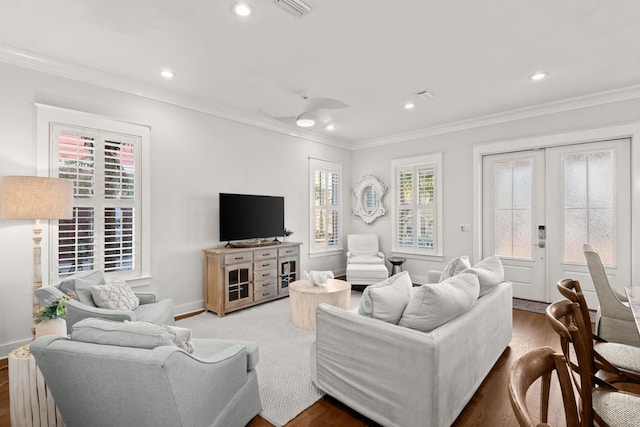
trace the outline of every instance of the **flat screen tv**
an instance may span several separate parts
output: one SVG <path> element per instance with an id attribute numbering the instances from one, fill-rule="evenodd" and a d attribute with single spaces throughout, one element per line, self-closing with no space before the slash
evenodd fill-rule
<path id="1" fill-rule="evenodd" d="M 220 240 L 228 242 L 247 239 L 264 239 L 283 235 L 284 227 L 284 197 L 241 194 L 219 193 L 219 226 Z"/>

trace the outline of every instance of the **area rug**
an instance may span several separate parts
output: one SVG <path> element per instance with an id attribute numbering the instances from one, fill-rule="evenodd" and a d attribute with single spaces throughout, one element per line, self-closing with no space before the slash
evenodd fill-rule
<path id="1" fill-rule="evenodd" d="M 260 415 L 275 426 L 282 426 L 321 398 L 324 394 L 311 381 L 309 363 L 310 347 L 315 338 L 315 332 L 302 330 L 293 326 L 290 320 L 289 299 L 285 298 L 227 314 L 221 318 L 209 312 L 177 321 L 177 325 L 192 329 L 193 336 L 199 338 L 211 338 L 253 340 L 259 343 L 259 363 L 256 369 L 263 409 Z M 357 306 L 361 296 L 360 292 L 352 291 L 351 307 Z"/>
<path id="2" fill-rule="evenodd" d="M 513 308 L 515 309 L 527 311 L 544 314 L 549 303 L 539 302 L 516 298 L 513 298 Z M 596 318 L 596 314 L 594 311 L 590 311 L 591 322 L 595 323 Z"/>

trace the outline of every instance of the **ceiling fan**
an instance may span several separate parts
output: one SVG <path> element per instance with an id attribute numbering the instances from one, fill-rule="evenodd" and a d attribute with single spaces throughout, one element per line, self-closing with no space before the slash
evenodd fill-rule
<path id="1" fill-rule="evenodd" d="M 349 105 L 341 101 L 331 98 L 311 97 L 306 94 L 301 94 L 304 104 L 302 112 L 295 116 L 271 116 L 275 119 L 288 124 L 294 124 L 300 127 L 309 129 L 326 127 L 332 124 L 332 118 L 330 114 L 327 110 L 339 109 L 349 107 Z"/>

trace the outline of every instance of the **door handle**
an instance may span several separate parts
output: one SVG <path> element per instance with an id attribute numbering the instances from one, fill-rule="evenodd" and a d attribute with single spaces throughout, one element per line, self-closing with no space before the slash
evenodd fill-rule
<path id="1" fill-rule="evenodd" d="M 538 243 L 538 247 L 541 248 L 545 248 L 546 246 L 546 242 L 544 240 L 540 240 Z"/>

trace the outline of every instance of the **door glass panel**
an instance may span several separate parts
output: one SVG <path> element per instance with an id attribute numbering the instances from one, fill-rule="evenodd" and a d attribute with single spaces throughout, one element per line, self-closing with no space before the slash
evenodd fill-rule
<path id="1" fill-rule="evenodd" d="M 499 161 L 494 163 L 494 172 L 495 204 L 494 219 L 495 223 L 494 248 L 495 255 L 509 258 L 532 259 L 533 247 L 532 201 L 533 191 L 533 159 L 521 159 L 519 160 Z"/>
<path id="2" fill-rule="evenodd" d="M 588 221 L 587 216 L 588 212 L 587 209 L 582 209 L 572 208 L 574 209 L 565 208 L 564 223 L 564 262 L 575 263 L 585 263 L 582 247 L 583 243 L 587 242 L 587 225 Z"/>
<path id="3" fill-rule="evenodd" d="M 533 230 L 531 214 L 532 215 L 531 209 L 519 209 L 513 211 L 513 257 L 518 258 L 525 258 L 530 259 L 532 256 L 532 228 Z"/>
<path id="4" fill-rule="evenodd" d="M 564 199 L 565 209 L 578 208 L 582 209 L 587 207 L 587 160 L 585 155 L 581 154 L 572 154 L 564 156 Z"/>
<path id="5" fill-rule="evenodd" d="M 613 227 L 614 208 L 613 204 L 614 184 L 614 175 L 613 152 L 608 150 L 588 153 L 572 153 L 563 156 L 564 183 L 563 187 L 564 199 L 564 217 L 563 262 L 585 264 L 582 247 L 583 243 L 589 243 L 597 248 L 604 264 L 613 265 L 613 246 L 614 242 Z"/>

